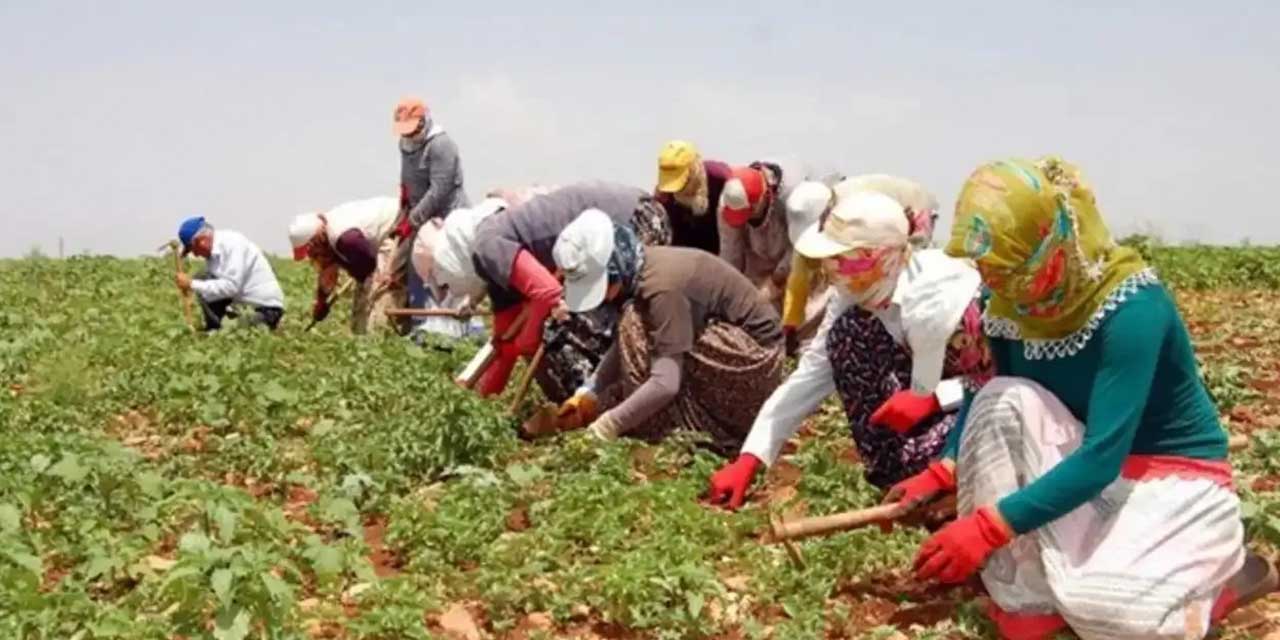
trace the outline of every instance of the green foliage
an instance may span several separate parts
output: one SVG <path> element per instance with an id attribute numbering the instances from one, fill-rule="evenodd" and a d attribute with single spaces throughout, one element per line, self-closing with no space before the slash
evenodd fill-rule
<path id="1" fill-rule="evenodd" d="M 1280 248 L 1270 247 L 1172 246 L 1157 246 L 1148 237 L 1126 238 L 1127 243 L 1139 250 L 1151 265 L 1155 267 L 1163 280 L 1178 288 L 1197 290 L 1231 287 L 1256 289 L 1280 287 Z"/>
<path id="2" fill-rule="evenodd" d="M 556 637 L 583 625 L 602 625 L 644 638 L 748 637 L 813 638 L 856 622 L 855 604 L 841 589 L 901 572 L 924 534 L 915 530 L 861 530 L 801 543 L 806 566 L 793 566 L 783 549 L 757 541 L 770 509 L 800 509 L 815 514 L 868 506 L 879 500 L 858 466 L 844 460 L 848 434 L 839 411 L 826 408 L 790 463 L 801 471 L 791 498 L 729 515 L 697 500 L 720 460 L 679 437 L 656 447 L 626 442 L 602 445 L 581 432 L 534 444 L 519 444 L 502 402 L 483 401 L 454 387 L 447 374 L 462 367 L 475 345 L 419 348 L 390 336 L 351 337 L 342 325 L 343 307 L 311 333 L 302 333 L 313 277 L 302 264 L 275 263 L 291 302 L 280 333 L 233 328 L 207 337 L 185 329 L 168 261 L 78 257 L 0 262 L 0 549 L 0 638 L 301 639 L 326 631 L 367 640 L 439 637 L 426 621 L 459 601 L 483 608 L 483 632 L 500 638 L 537 613 L 554 625 L 523 637 Z M 1142 249 L 1176 287 L 1275 286 L 1274 249 L 1167 248 L 1151 244 Z M 1259 397 L 1243 364 L 1213 360 L 1202 365 L 1211 391 L 1224 410 Z M 1280 516 L 1272 490 L 1248 492 L 1245 515 L 1253 539 L 1280 545 Z M 910 637 L 995 637 L 967 604 L 953 620 Z M 1240 461 L 1242 472 L 1258 477 L 1280 473 L 1280 444 L 1263 437 L 1257 452 Z M 866 626 L 864 637 L 891 637 L 891 628 Z"/>

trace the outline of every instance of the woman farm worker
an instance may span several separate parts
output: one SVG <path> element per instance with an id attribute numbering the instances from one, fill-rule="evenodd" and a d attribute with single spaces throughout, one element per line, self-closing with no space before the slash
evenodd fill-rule
<path id="1" fill-rule="evenodd" d="M 960 194 L 948 254 L 974 259 L 992 296 L 983 319 L 998 373 L 961 411 L 966 417 L 950 437 L 941 461 L 892 491 L 891 499 L 915 501 L 958 488 L 959 518 L 923 543 L 914 564 L 919 578 L 961 582 L 979 570 L 993 603 L 990 613 L 1007 638 L 1041 638 L 1067 626 L 1083 639 L 1199 638 L 1229 610 L 1276 587 L 1276 573 L 1266 561 L 1246 552 L 1225 434 L 1199 375 L 1189 336 L 1171 297 L 1136 252 L 1115 244 L 1096 208 L 1094 196 L 1074 166 L 1052 157 L 1036 161 L 1013 160 L 985 165 L 971 175 Z"/>
<path id="2" fill-rule="evenodd" d="M 567 227 L 556 244 L 554 257 L 565 278 L 565 303 L 571 311 L 587 311 L 606 301 L 626 302 L 615 342 L 589 382 L 561 408 L 564 429 L 588 424 L 593 434 L 607 440 L 623 435 L 654 441 L 678 429 L 701 432 L 710 438 L 709 447 L 723 454 L 738 449 L 754 414 L 781 378 L 784 355 L 777 313 L 761 299 L 750 281 L 716 256 L 698 249 L 671 247 L 641 247 L 627 226 L 617 225 L 601 213 L 588 211 Z M 597 398 L 617 382 L 622 402 L 596 417 Z"/>
<path id="3" fill-rule="evenodd" d="M 796 198 L 787 197 L 788 222 L 787 230 L 792 247 L 798 241 L 800 234 L 829 212 L 831 205 L 839 195 L 871 190 L 889 195 L 901 204 L 911 222 L 910 243 L 915 250 L 931 247 L 933 227 L 937 217 L 938 203 L 935 197 L 920 184 L 904 178 L 883 174 L 870 174 L 842 179 L 829 189 L 815 182 L 803 183 L 790 193 L 804 194 Z M 831 293 L 821 268 L 821 261 L 806 257 L 793 250 L 784 292 L 782 311 L 783 330 L 788 340 L 788 353 L 794 353 L 802 340 L 810 339 L 824 315 L 821 311 L 829 302 Z M 816 291 L 824 292 L 813 296 Z"/>
<path id="4" fill-rule="evenodd" d="M 977 301 L 979 275 L 967 262 L 948 257 L 939 250 L 912 250 L 912 223 L 897 200 L 874 190 L 845 192 L 821 225 L 814 225 L 799 240 L 796 250 L 810 258 L 823 261 L 836 292 L 817 335 L 804 351 L 796 369 L 771 396 L 755 419 L 739 457 L 711 477 L 711 499 L 739 508 L 760 462 L 771 464 L 801 424 L 832 392 L 840 393 L 852 435 L 872 484 L 885 488 L 924 469 L 941 450 L 954 423 L 963 395 L 962 382 L 981 384 L 990 373 L 990 357 L 981 334 Z M 809 198 L 808 185 L 792 199 Z"/>
<path id="5" fill-rule="evenodd" d="M 793 264 L 793 246 L 800 233 L 817 220 L 808 218 L 809 209 L 793 209 L 787 206 L 788 198 L 798 185 L 809 179 L 831 185 L 842 177 L 833 172 L 823 175 L 793 157 L 784 156 L 734 168 L 721 193 L 718 205 L 720 257 L 749 278 L 759 289 L 766 301 L 776 305 L 782 303 Z M 813 316 L 820 316 L 824 304 L 822 288 L 814 288 L 820 293 L 807 305 L 799 300 L 801 316 L 808 310 L 813 311 Z M 806 318 L 801 317 L 800 321 L 790 326 L 784 323 L 784 331 L 788 338 L 789 351 L 794 351 L 799 342 L 793 335 Z"/>
<path id="6" fill-rule="evenodd" d="M 520 355 L 533 356 L 542 340 L 546 321 L 562 298 L 560 283 L 553 274 L 552 248 L 564 227 L 586 209 L 601 211 L 614 222 L 635 227 L 648 242 L 669 242 L 670 233 L 663 210 L 640 189 L 606 182 L 585 182 L 565 186 L 532 198 L 525 203 L 491 215 L 464 215 L 455 223 L 450 215 L 431 255 L 437 281 L 459 280 L 471 289 L 486 291 L 494 310 L 493 335 L 502 337 L 524 314 L 514 339 L 498 342 L 498 356 L 481 376 L 476 388 L 483 397 L 502 392 Z M 564 399 L 579 386 L 608 348 L 609 340 L 599 339 L 587 344 L 585 349 L 563 347 L 545 350 L 544 369 L 551 373 L 550 379 L 538 378 L 549 398 Z M 611 321 L 578 318 L 577 322 L 587 322 L 585 334 L 609 337 L 614 325 Z M 557 320 L 570 328 L 575 322 L 565 310 Z M 476 279 L 485 285 L 477 288 Z"/>

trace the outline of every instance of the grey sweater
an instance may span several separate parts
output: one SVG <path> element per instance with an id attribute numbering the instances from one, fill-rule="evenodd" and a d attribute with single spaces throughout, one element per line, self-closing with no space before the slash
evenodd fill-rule
<path id="1" fill-rule="evenodd" d="M 425 143 L 420 149 L 409 149 L 402 143 L 400 150 L 402 158 L 401 179 L 406 191 L 409 209 L 409 222 L 416 229 L 430 219 L 443 217 L 456 208 L 470 206 L 464 188 L 463 173 L 458 148 L 450 137 L 439 125 L 431 123 Z"/>

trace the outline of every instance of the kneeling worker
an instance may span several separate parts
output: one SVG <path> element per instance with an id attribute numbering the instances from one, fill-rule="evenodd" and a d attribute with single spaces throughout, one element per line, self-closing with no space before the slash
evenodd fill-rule
<path id="1" fill-rule="evenodd" d="M 244 319 L 251 326 L 264 325 L 273 330 L 277 327 L 284 312 L 284 295 L 271 266 L 261 249 L 241 233 L 230 230 L 216 230 L 201 217 L 190 217 L 182 223 L 178 232 L 184 255 L 192 253 L 207 260 L 206 271 L 194 277 L 181 272 L 175 275 L 179 290 L 195 292 L 203 314 L 205 332 L 220 329 L 224 318 L 238 316 L 231 309 L 232 305 L 243 304 L 252 308 L 254 312 Z"/>

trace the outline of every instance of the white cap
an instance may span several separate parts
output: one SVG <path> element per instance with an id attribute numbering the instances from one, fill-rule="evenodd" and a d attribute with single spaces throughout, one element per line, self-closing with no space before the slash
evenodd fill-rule
<path id="1" fill-rule="evenodd" d="M 802 233 L 796 244 L 796 250 L 806 257 L 817 259 L 828 258 L 857 248 L 891 246 L 905 246 L 908 240 L 909 226 L 902 206 L 889 196 L 874 191 L 863 191 L 851 194 L 848 198 L 840 198 L 824 224 L 812 226 Z"/>
<path id="2" fill-rule="evenodd" d="M 823 183 L 811 181 L 806 181 L 796 186 L 788 197 L 786 203 L 787 224 L 789 240 L 793 246 L 797 244 L 802 234 L 811 227 L 816 226 L 832 202 L 833 191 Z"/>
<path id="3" fill-rule="evenodd" d="M 614 225 L 608 215 L 597 209 L 586 209 L 561 232 L 553 248 L 553 257 L 565 280 L 564 296 L 566 306 L 573 312 L 589 311 L 597 307 L 604 301 L 608 285 L 607 265 L 614 248 Z"/>
<path id="4" fill-rule="evenodd" d="M 306 257 L 305 249 L 310 241 L 323 226 L 323 221 L 317 213 L 312 212 L 296 216 L 290 225 L 288 232 L 295 259 L 302 259 Z"/>

